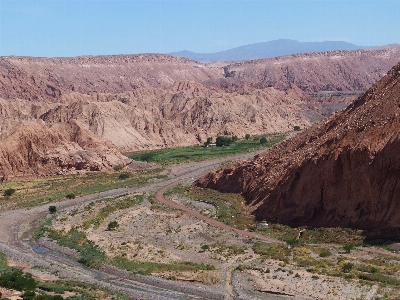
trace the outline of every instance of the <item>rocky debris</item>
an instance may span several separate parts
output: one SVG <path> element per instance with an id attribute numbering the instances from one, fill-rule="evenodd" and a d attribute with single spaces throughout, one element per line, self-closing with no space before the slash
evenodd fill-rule
<path id="1" fill-rule="evenodd" d="M 258 87 L 274 87 L 280 90 L 287 90 L 296 86 L 305 92 L 312 93 L 316 93 L 324 91 L 365 91 L 373 84 L 384 76 L 388 70 L 400 60 L 400 48 L 385 48 L 387 49 L 370 50 L 336 51 L 300 54 L 263 59 L 238 62 L 228 65 L 224 67 L 225 77 L 243 81 Z"/>
<path id="2" fill-rule="evenodd" d="M 250 160 L 229 165 L 218 171 L 208 174 L 193 184 L 197 186 L 211 188 L 226 192 L 241 193 L 246 199 L 250 210 L 261 220 L 265 219 L 270 221 L 294 225 L 355 227 L 366 230 L 367 235 L 375 235 L 400 236 L 400 215 L 398 211 L 400 195 L 399 175 L 400 163 L 399 151 L 400 143 L 399 129 L 400 121 L 400 63 L 389 71 L 387 75 L 345 110 L 332 116 L 307 130 L 261 154 Z"/>

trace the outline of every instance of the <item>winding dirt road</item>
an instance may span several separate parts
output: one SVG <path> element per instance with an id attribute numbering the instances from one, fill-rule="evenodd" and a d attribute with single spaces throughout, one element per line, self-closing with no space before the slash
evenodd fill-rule
<path id="1" fill-rule="evenodd" d="M 48 204 L 28 209 L 20 209 L 0 213 L 0 250 L 13 260 L 34 265 L 39 265 L 59 271 L 60 276 L 97 285 L 125 293 L 134 298 L 155 299 L 200 299 L 205 297 L 209 299 L 227 299 L 231 298 L 226 292 L 199 286 L 189 285 L 185 283 L 170 281 L 150 276 L 130 275 L 121 271 L 104 268 L 100 271 L 87 268 L 67 257 L 63 257 L 42 249 L 34 248 L 30 239 L 21 239 L 32 227 L 33 223 L 48 214 Z M 272 243 L 281 243 L 281 241 L 254 233 L 237 229 L 205 216 L 198 212 L 173 202 L 165 198 L 163 193 L 183 181 L 194 179 L 228 161 L 238 160 L 250 158 L 258 153 L 248 153 L 199 162 L 171 166 L 168 170 L 168 179 L 154 182 L 142 187 L 132 188 L 123 188 L 106 191 L 56 203 L 58 210 L 69 210 L 75 205 L 138 192 L 155 192 L 157 200 L 164 204 L 184 211 L 188 214 L 216 227 L 226 230 L 231 230 L 240 235 L 257 239 Z"/>

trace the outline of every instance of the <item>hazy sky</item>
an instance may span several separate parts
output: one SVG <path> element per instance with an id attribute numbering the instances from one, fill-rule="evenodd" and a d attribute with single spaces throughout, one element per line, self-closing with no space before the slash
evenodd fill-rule
<path id="1" fill-rule="evenodd" d="M 123 1 L 113 0 L 49 0 L 45 1 L 33 0 L 24 1 L 14 0 L 0 0 L 0 55 L 57 56 L 145 53 L 165 53 L 183 50 L 190 50 L 196 52 L 216 52 L 243 45 L 283 38 L 308 41 L 341 40 L 364 46 L 400 43 L 400 0 L 342 0 L 244 0 L 240 1 L 230 0 L 165 0 L 151 1 L 127 0 Z"/>

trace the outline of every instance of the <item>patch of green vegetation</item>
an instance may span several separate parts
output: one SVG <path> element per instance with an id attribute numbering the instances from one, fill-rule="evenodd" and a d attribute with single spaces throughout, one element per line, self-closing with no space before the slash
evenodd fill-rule
<path id="1" fill-rule="evenodd" d="M 129 157 L 135 160 L 151 162 L 157 163 L 166 166 L 166 165 L 182 163 L 192 161 L 200 161 L 213 158 L 229 155 L 248 152 L 270 147 L 275 144 L 284 140 L 286 135 L 280 134 L 275 134 L 273 135 L 268 135 L 268 141 L 264 144 L 260 144 L 258 136 L 256 140 L 242 140 L 234 142 L 230 146 L 222 147 L 211 147 L 195 146 L 179 148 L 157 150 L 151 151 L 132 153 L 128 154 Z"/>
<path id="2" fill-rule="evenodd" d="M 86 234 L 77 230 L 76 228 L 72 228 L 67 232 L 58 232 L 54 230 L 49 228 L 45 228 L 45 235 L 51 239 L 56 240 L 58 244 L 62 246 L 77 250 L 80 256 L 78 262 L 91 267 L 97 267 L 104 262 L 106 257 L 104 252 L 92 241 L 87 239 Z"/>
<path id="3" fill-rule="evenodd" d="M 20 269 L 11 268 L 10 269 L 6 271 L 0 275 L 0 286 L 10 289 L 12 289 L 20 291 L 33 290 L 35 289 L 37 284 L 35 280 L 30 273 L 23 273 Z"/>
<path id="4" fill-rule="evenodd" d="M 322 228 L 317 228 L 307 229 L 303 231 L 301 236 L 298 241 L 298 244 L 313 244 L 326 243 L 341 244 L 352 243 L 356 246 L 357 245 L 361 245 L 366 236 L 361 235 L 359 230 L 347 228 Z M 287 225 L 279 224 L 268 224 L 270 225 L 266 228 L 258 231 L 261 233 L 267 234 L 276 238 L 290 243 L 292 239 L 297 237 L 299 233 L 298 229 L 291 227 Z"/>
<path id="5" fill-rule="evenodd" d="M 247 248 L 243 246 L 233 245 L 226 245 L 226 243 L 222 242 L 219 242 L 208 245 L 206 244 L 201 246 L 201 252 L 207 251 L 207 250 L 211 252 L 216 253 L 227 258 L 232 257 L 232 256 L 246 253 Z"/>
<path id="6" fill-rule="evenodd" d="M 5 254 L 1 252 L 0 253 L 0 273 L 2 273 L 8 271 L 10 268 L 7 263 L 7 258 Z"/>
<path id="7" fill-rule="evenodd" d="M 165 178 L 166 175 L 160 175 L 161 169 L 155 169 L 151 170 L 137 170 L 129 172 L 130 176 L 124 180 L 119 179 L 120 172 L 91 172 L 81 175 L 71 175 L 53 178 L 30 180 L 15 182 L 0 183 L 0 193 L 10 188 L 18 188 L 18 193 L 15 193 L 10 199 L 4 198 L 0 204 L 0 209 L 8 209 L 20 207 L 31 207 L 61 200 L 68 195 L 82 196 L 122 187 L 135 187 L 144 185 L 150 180 L 156 178 Z"/>
<path id="8" fill-rule="evenodd" d="M 255 225 L 255 217 L 245 212 L 244 205 L 245 201 L 243 197 L 238 194 L 228 193 L 222 193 L 211 189 L 193 188 L 180 184 L 166 192 L 165 195 L 179 194 L 180 196 L 188 198 L 192 200 L 205 202 L 213 205 L 217 211 L 216 215 L 218 220 L 226 224 L 242 229 L 244 229 Z"/>
<path id="9" fill-rule="evenodd" d="M 365 280 L 383 283 L 386 284 L 400 285 L 400 280 L 396 279 L 398 278 L 387 276 L 382 274 L 376 273 L 361 273 L 363 274 L 359 274 L 359 278 Z"/>
<path id="10" fill-rule="evenodd" d="M 254 244 L 252 248 L 255 253 L 261 255 L 265 258 L 274 259 L 279 260 L 285 263 L 289 263 L 289 259 L 291 254 L 291 252 L 286 246 L 281 244 L 277 245 L 273 245 L 262 242 L 259 241 Z"/>
<path id="11" fill-rule="evenodd" d="M 296 229 L 286 225 L 280 224 L 268 224 L 270 225 L 266 228 L 259 230 L 258 231 L 258 232 L 263 234 L 267 234 L 283 241 L 291 241 L 294 239 L 296 239 L 299 233 Z"/>
<path id="12" fill-rule="evenodd" d="M 328 257 L 332 255 L 331 251 L 327 249 L 322 250 L 319 254 L 319 257 Z"/>
<path id="13" fill-rule="evenodd" d="M 150 275 L 154 273 L 166 271 L 186 271 L 209 270 L 216 270 L 215 266 L 209 264 L 188 262 L 182 262 L 180 261 L 167 264 L 163 263 L 149 262 L 141 262 L 131 261 L 124 257 L 116 257 L 110 261 L 112 264 L 121 269 L 124 269 L 131 272 L 146 275 Z"/>
<path id="14" fill-rule="evenodd" d="M 144 195 L 136 195 L 133 197 L 118 197 L 112 200 L 106 199 L 108 200 L 101 200 L 110 202 L 105 207 L 101 208 L 100 212 L 91 219 L 87 220 L 83 223 L 83 227 L 86 229 L 93 225 L 97 229 L 107 217 L 113 213 L 117 211 L 126 209 L 134 206 L 139 204 L 143 202 Z M 87 206 L 88 210 L 92 208 L 94 204 L 91 203 Z"/>

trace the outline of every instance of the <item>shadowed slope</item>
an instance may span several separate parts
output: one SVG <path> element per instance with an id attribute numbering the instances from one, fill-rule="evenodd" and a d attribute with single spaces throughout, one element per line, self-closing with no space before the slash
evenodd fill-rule
<path id="1" fill-rule="evenodd" d="M 209 174 L 194 183 L 198 186 L 217 189 L 221 191 L 241 193 L 246 198 L 251 210 L 258 218 L 289 224 L 320 226 L 340 226 L 367 229 L 369 234 L 385 234 L 393 236 L 400 236 L 400 214 L 398 210 L 400 203 L 400 186 L 399 182 L 400 166 L 400 64 L 392 69 L 387 75 L 344 111 L 337 114 L 291 139 L 276 146 L 269 151 L 250 160 L 226 166 L 221 170 Z"/>

